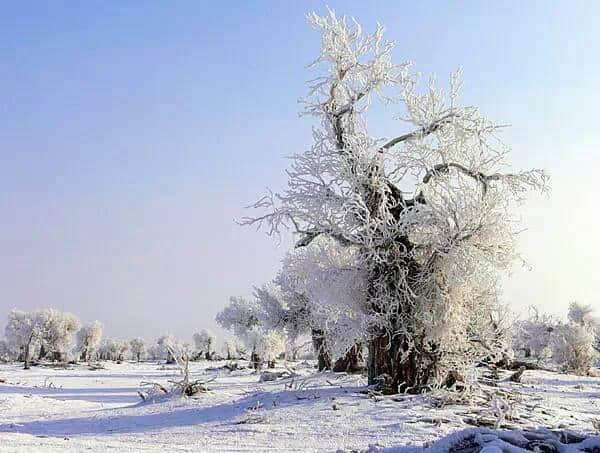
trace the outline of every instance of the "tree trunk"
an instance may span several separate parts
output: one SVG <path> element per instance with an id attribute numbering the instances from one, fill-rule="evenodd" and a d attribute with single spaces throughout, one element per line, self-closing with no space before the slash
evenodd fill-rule
<path id="1" fill-rule="evenodd" d="M 24 352 L 24 369 L 30 369 L 29 358 L 29 352 L 30 350 L 31 338 L 27 344 L 26 344 Z"/>
<path id="2" fill-rule="evenodd" d="M 333 366 L 333 372 L 356 372 L 362 369 L 361 365 L 362 359 L 362 343 L 357 343 L 347 352 L 345 356 L 340 358 L 336 360 Z"/>
<path id="3" fill-rule="evenodd" d="M 331 359 L 327 350 L 326 344 L 323 332 L 317 329 L 312 329 L 312 338 L 313 346 L 314 350 L 317 355 L 318 363 L 318 370 L 321 371 L 331 369 L 332 365 L 331 363 Z"/>
<path id="4" fill-rule="evenodd" d="M 168 349 L 167 354 L 167 364 L 172 364 L 176 363 L 175 359 L 171 352 Z"/>
<path id="5" fill-rule="evenodd" d="M 398 381 L 393 378 L 396 373 L 392 358 L 392 354 L 387 351 L 388 341 L 387 337 L 381 336 L 376 336 L 369 341 L 368 350 L 368 362 L 367 366 L 368 374 L 368 384 L 371 386 L 376 385 L 380 387 L 380 390 L 387 394 L 398 393 Z M 384 382 L 387 377 L 388 382 Z"/>
<path id="6" fill-rule="evenodd" d="M 405 393 L 420 393 L 424 390 L 431 390 L 432 379 L 439 378 L 438 357 L 433 346 L 429 344 L 428 352 L 418 338 L 412 339 L 411 351 L 408 355 L 404 354 L 409 350 L 408 340 L 400 335 L 391 338 L 385 334 L 373 337 L 369 344 L 368 371 L 368 385 L 376 385 L 380 391 L 386 394 Z M 444 376 L 440 382 L 445 386 L 451 386 L 455 381 L 448 380 L 449 376 Z M 404 355 L 404 360 L 400 360 Z"/>
<path id="7" fill-rule="evenodd" d="M 409 359 L 400 364 L 399 359 L 401 348 L 401 342 L 397 339 L 391 339 L 386 335 L 380 335 L 373 338 L 369 343 L 368 372 L 368 384 L 377 386 L 377 390 L 385 394 L 394 394 L 405 391 L 410 387 L 415 387 L 417 384 L 417 376 L 418 372 L 414 362 L 414 352 Z"/>
<path id="8" fill-rule="evenodd" d="M 414 258 L 406 257 L 401 262 L 391 265 L 385 262 L 374 265 L 369 274 L 369 295 L 373 312 L 384 316 L 389 325 L 386 329 L 373 328 L 368 346 L 369 355 L 367 368 L 369 385 L 375 385 L 382 393 L 391 394 L 408 392 L 418 393 L 431 388 L 432 380 L 443 382 L 447 376 L 438 376 L 439 368 L 439 350 L 436 345 L 426 341 L 424 335 L 420 334 L 417 326 L 399 326 L 403 319 L 412 320 L 418 315 L 413 312 L 414 301 L 421 295 L 434 290 L 435 286 L 427 288 L 424 276 L 433 271 L 428 267 L 424 268 Z M 388 249 L 381 249 L 380 255 L 394 257 L 400 254 L 405 255 L 414 248 L 408 237 L 398 237 Z M 394 297 L 398 299 L 390 308 L 388 299 Z M 382 292 L 387 295 L 382 299 Z"/>
<path id="9" fill-rule="evenodd" d="M 258 354 L 257 353 L 255 348 L 252 349 L 250 360 L 253 368 L 257 371 L 262 369 L 262 360 Z"/>

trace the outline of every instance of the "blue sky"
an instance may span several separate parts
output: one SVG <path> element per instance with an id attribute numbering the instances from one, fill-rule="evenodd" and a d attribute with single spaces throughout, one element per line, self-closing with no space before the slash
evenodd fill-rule
<path id="1" fill-rule="evenodd" d="M 85 320 L 101 319 L 110 335 L 154 337 L 168 330 L 185 338 L 201 328 L 214 326 L 214 316 L 230 295 L 249 293 L 250 285 L 271 279 L 288 244 L 279 246 L 261 232 L 239 227 L 233 222 L 267 185 L 277 190 L 284 185 L 285 156 L 304 149 L 310 142 L 310 119 L 299 118 L 297 99 L 305 93 L 305 81 L 314 75 L 305 67 L 319 52 L 319 37 L 304 21 L 306 11 L 325 12 L 325 2 L 103 2 L 17 2 L 3 6 L 0 22 L 0 327 L 9 308 L 29 309 L 50 306 L 74 312 Z M 597 237 L 600 160 L 598 119 L 600 64 L 599 2 L 373 2 L 328 2 L 338 13 L 353 15 L 370 31 L 378 21 L 386 26 L 388 39 L 397 40 L 397 61 L 413 61 L 420 72 L 436 74 L 441 83 L 459 65 L 465 70 L 464 102 L 479 106 L 491 119 L 513 125 L 504 137 L 513 147 L 515 168 L 545 167 L 553 178 L 553 193 L 549 199 L 534 197 L 523 209 L 522 251 L 533 270 L 517 268 L 506 284 L 505 298 L 518 308 L 534 303 L 554 312 L 563 311 L 574 298 L 600 307 L 600 278 L 597 271 L 600 242 Z M 369 121 L 377 134 L 392 136 L 403 126 L 391 118 L 395 111 L 377 110 Z"/>

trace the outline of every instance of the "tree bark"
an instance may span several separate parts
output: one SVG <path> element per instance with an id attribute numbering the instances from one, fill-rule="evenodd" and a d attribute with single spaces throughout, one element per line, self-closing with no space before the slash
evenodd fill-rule
<path id="1" fill-rule="evenodd" d="M 262 364 L 263 366 L 262 360 L 258 354 L 257 355 L 256 349 L 252 349 L 250 360 L 253 368 L 258 371 L 262 369 Z"/>
<path id="2" fill-rule="evenodd" d="M 371 386 L 378 386 L 378 389 L 385 394 L 391 394 L 398 393 L 398 380 L 395 376 L 397 372 L 393 358 L 394 354 L 388 349 L 388 345 L 392 346 L 387 337 L 379 335 L 372 338 L 369 343 L 368 348 L 368 362 L 367 366 L 368 374 L 368 384 Z"/>
<path id="3" fill-rule="evenodd" d="M 369 385 L 377 385 L 381 387 L 385 381 L 385 387 L 378 389 L 385 394 L 406 393 L 420 393 L 426 390 L 430 390 L 434 379 L 443 386 L 449 387 L 458 381 L 458 374 L 452 371 L 443 377 L 440 373 L 439 366 L 439 354 L 436 350 L 435 345 L 429 344 L 425 345 L 422 338 L 417 337 L 409 339 L 397 334 L 393 339 L 386 335 L 381 335 L 373 338 L 369 345 L 368 373 L 369 377 Z"/>
<path id="4" fill-rule="evenodd" d="M 415 353 L 411 353 L 408 359 L 403 362 L 399 362 L 400 355 L 402 351 L 402 345 L 398 338 L 391 339 L 385 335 L 380 335 L 373 338 L 369 344 L 368 371 L 368 383 L 377 387 L 377 390 L 385 394 L 394 394 L 412 390 L 416 391 L 417 387 L 422 386 L 425 382 L 418 378 L 419 372 L 416 361 Z"/>
<path id="5" fill-rule="evenodd" d="M 30 350 L 31 338 L 27 343 L 25 347 L 24 354 L 24 369 L 30 369 L 29 358 L 29 354 Z"/>
<path id="6" fill-rule="evenodd" d="M 173 355 L 169 349 L 167 352 L 167 364 L 172 364 L 176 363 L 176 361 Z"/>
<path id="7" fill-rule="evenodd" d="M 384 394 L 405 393 L 418 393 L 430 389 L 432 378 L 443 382 L 447 376 L 439 376 L 439 363 L 440 353 L 437 345 L 426 340 L 424 335 L 420 334 L 418 324 L 402 326 L 402 320 L 416 320 L 418 315 L 415 311 L 414 304 L 417 299 L 435 290 L 434 282 L 427 282 L 427 276 L 432 273 L 435 260 L 435 254 L 424 264 L 419 264 L 410 252 L 415 248 L 407 236 L 399 236 L 390 244 L 378 251 L 381 255 L 402 258 L 391 264 L 384 261 L 374 265 L 370 270 L 368 292 L 373 312 L 382 315 L 388 324 L 386 328 L 373 326 L 368 347 L 368 375 L 369 385 L 377 385 Z M 402 197 L 402 193 L 393 193 L 397 204 L 395 216 L 399 215 L 409 205 Z M 389 299 L 398 298 L 390 307 Z M 382 293 L 387 296 L 382 299 Z M 420 203 L 424 201 L 414 201 Z"/>
<path id="8" fill-rule="evenodd" d="M 335 361 L 333 368 L 333 372 L 356 372 L 362 369 L 361 363 L 363 358 L 362 355 L 362 343 L 357 343 L 344 356 Z"/>
<path id="9" fill-rule="evenodd" d="M 318 371 L 321 371 L 331 369 L 332 366 L 331 359 L 328 353 L 323 331 L 316 329 L 312 329 L 312 336 L 313 346 L 314 350 L 317 355 L 318 367 Z"/>

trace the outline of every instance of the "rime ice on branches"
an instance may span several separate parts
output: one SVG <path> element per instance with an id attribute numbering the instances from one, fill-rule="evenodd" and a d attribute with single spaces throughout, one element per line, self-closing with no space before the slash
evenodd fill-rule
<path id="1" fill-rule="evenodd" d="M 379 24 L 373 34 L 365 34 L 358 23 L 330 12 L 326 16 L 308 15 L 309 22 L 321 35 L 321 53 L 311 66 L 321 72 L 309 85 L 303 113 L 318 121 L 313 130 L 313 147 L 292 157 L 287 189 L 279 193 L 270 192 L 253 206 L 262 213 L 244 220 L 243 224 L 263 226 L 271 235 L 289 227 L 299 236 L 297 247 L 309 246 L 317 237 L 331 238 L 340 247 L 351 247 L 358 250 L 360 266 L 366 275 L 366 291 L 359 309 L 363 321 L 352 324 L 361 331 L 347 333 L 354 338 L 366 338 L 369 346 L 369 383 L 384 382 L 386 392 L 409 391 L 416 392 L 439 386 L 456 386 L 456 375 L 466 381 L 474 363 L 500 353 L 492 315 L 497 305 L 498 278 L 515 257 L 515 206 L 529 190 L 547 191 L 547 176 L 540 170 L 509 172 L 509 148 L 498 139 L 500 126 L 485 118 L 477 108 L 461 105 L 459 95 L 462 82 L 460 71 L 451 75 L 447 94 L 432 81 L 424 85 L 408 64 L 396 64 L 391 60 L 394 43 L 383 39 L 384 29 Z M 374 101 L 394 109 L 400 119 L 397 136 L 375 137 L 368 131 L 368 111 Z M 349 301 L 327 298 L 334 311 L 344 311 Z"/>

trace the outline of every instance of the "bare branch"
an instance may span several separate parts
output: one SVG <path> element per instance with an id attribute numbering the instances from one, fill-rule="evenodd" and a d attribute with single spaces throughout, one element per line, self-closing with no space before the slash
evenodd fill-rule
<path id="1" fill-rule="evenodd" d="M 305 236 L 296 243 L 294 248 L 298 248 L 302 247 L 307 246 L 315 239 L 320 235 L 324 235 L 329 237 L 337 241 L 341 245 L 346 246 L 357 245 L 359 244 L 352 241 L 340 234 L 331 232 L 323 231 L 318 232 L 302 232 Z"/>
<path id="2" fill-rule="evenodd" d="M 411 132 L 395 138 L 389 141 L 382 146 L 379 150 L 379 152 L 383 152 L 391 148 L 400 143 L 410 140 L 418 138 L 422 138 L 427 136 L 433 133 L 446 124 L 450 123 L 455 116 L 458 116 L 454 113 L 449 113 L 431 124 L 418 130 Z"/>

